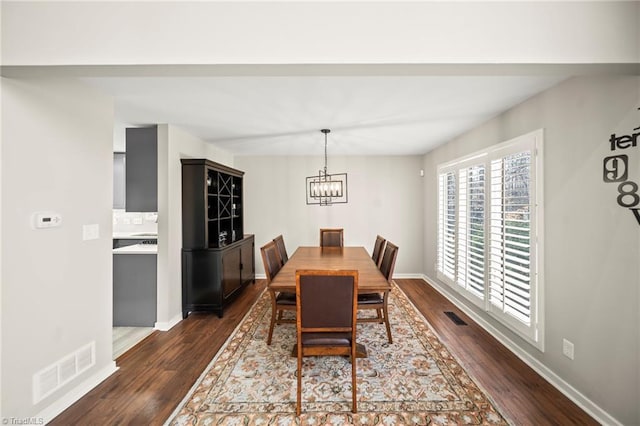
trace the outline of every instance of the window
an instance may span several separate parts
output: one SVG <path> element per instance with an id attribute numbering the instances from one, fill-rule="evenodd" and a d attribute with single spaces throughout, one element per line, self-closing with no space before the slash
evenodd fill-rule
<path id="1" fill-rule="evenodd" d="M 539 348 L 543 350 L 541 297 L 542 283 L 541 267 L 542 235 L 542 169 L 541 165 L 542 129 L 469 156 L 438 166 L 438 229 L 437 272 L 440 279 Z"/>

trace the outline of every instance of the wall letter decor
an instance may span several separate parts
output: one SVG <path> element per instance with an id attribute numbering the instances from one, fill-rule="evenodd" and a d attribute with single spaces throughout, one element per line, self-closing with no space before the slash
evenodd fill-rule
<path id="1" fill-rule="evenodd" d="M 640 203 L 639 186 L 636 182 L 629 180 L 629 157 L 625 154 L 606 156 L 603 161 L 603 181 L 606 183 L 617 183 L 618 194 L 617 199 L 618 205 L 624 208 L 628 208 L 632 213 L 640 226 Z M 611 151 L 624 150 L 637 147 L 640 127 L 633 128 L 634 134 L 616 136 L 615 133 L 611 135 L 609 141 Z"/>

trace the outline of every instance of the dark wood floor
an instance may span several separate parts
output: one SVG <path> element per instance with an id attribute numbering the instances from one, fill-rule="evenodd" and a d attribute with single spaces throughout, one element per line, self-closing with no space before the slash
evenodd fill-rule
<path id="1" fill-rule="evenodd" d="M 161 425 L 177 406 L 230 334 L 265 287 L 265 280 L 258 280 L 256 284 L 248 287 L 233 305 L 226 310 L 223 319 L 207 314 L 193 314 L 167 332 L 155 332 L 116 360 L 119 370 L 53 420 L 50 425 L 103 425 L 126 424 Z M 595 421 L 538 375 L 530 368 L 422 280 L 412 279 L 396 279 L 397 283 L 420 310 L 450 350 L 463 364 L 469 373 L 492 398 L 501 412 L 517 425 L 598 425 Z M 458 326 L 442 313 L 451 310 L 470 325 Z"/>

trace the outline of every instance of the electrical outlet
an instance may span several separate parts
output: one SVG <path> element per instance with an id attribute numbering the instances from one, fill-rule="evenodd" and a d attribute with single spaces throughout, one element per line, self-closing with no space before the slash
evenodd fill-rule
<path id="1" fill-rule="evenodd" d="M 572 360 L 574 359 L 574 344 L 566 339 L 563 339 L 563 345 L 562 349 L 563 351 L 563 355 Z"/>

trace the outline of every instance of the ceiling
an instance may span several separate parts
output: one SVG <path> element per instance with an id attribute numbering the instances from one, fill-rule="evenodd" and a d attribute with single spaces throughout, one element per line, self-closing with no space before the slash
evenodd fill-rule
<path id="1" fill-rule="evenodd" d="M 563 80 L 567 76 L 549 75 L 401 75 L 383 76 L 373 75 L 323 76 L 313 75 L 227 76 L 136 76 L 87 77 L 82 79 L 115 97 L 116 119 L 120 126 L 136 126 L 163 123 L 173 124 L 202 139 L 237 156 L 254 155 L 322 155 L 324 151 L 324 137 L 319 129 L 329 128 L 328 145 L 329 155 L 416 155 L 423 154 Z"/>

